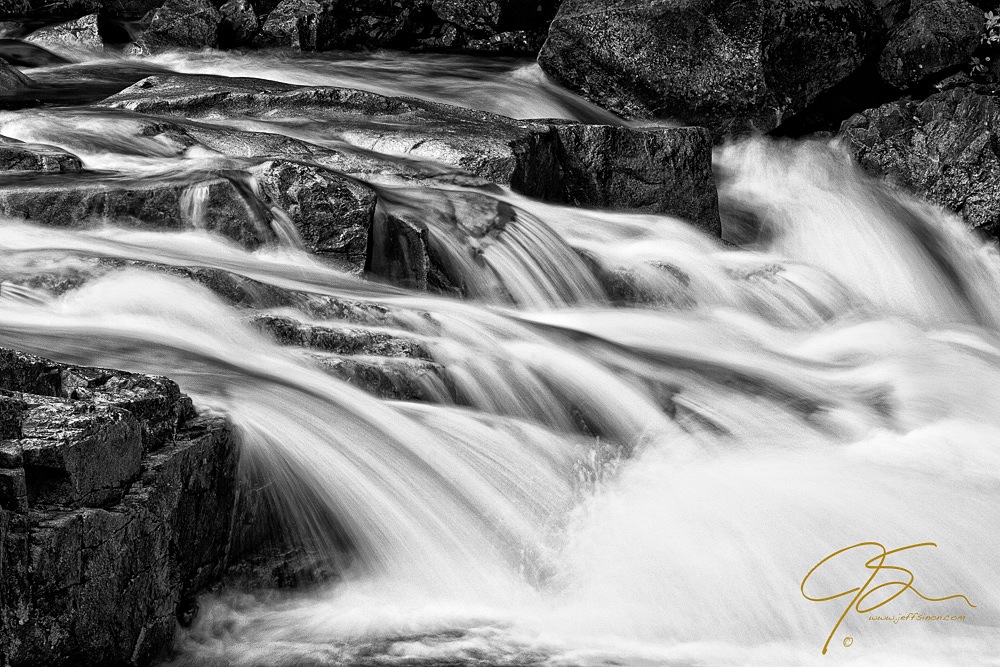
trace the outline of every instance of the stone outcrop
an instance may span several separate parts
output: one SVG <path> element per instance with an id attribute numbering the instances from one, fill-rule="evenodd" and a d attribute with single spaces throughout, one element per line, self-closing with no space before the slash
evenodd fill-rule
<path id="1" fill-rule="evenodd" d="M 1000 96 L 978 92 L 974 87 L 959 87 L 936 93 L 923 100 L 900 100 L 857 114 L 844 123 L 840 134 L 861 165 L 873 175 L 882 176 L 959 214 L 973 227 L 989 235 L 998 236 L 1000 230 Z"/>
<path id="2" fill-rule="evenodd" d="M 906 89 L 950 68 L 967 64 L 973 52 L 979 44 L 983 28 L 983 14 L 978 8 L 963 0 L 917 0 L 912 3 L 908 17 L 892 30 L 887 44 L 880 55 L 878 66 L 879 72 L 886 82 L 900 89 Z"/>
<path id="3" fill-rule="evenodd" d="M 155 52 L 174 47 L 200 48 L 205 47 L 213 48 L 218 46 L 218 30 L 223 17 L 217 8 L 207 0 L 167 0 L 161 6 L 151 11 L 143 20 L 145 26 L 139 45 L 139 52 Z"/>
<path id="4" fill-rule="evenodd" d="M 26 37 L 27 41 L 49 48 L 91 51 L 103 51 L 104 45 L 98 27 L 98 14 L 90 14 L 74 20 L 36 30 Z"/>
<path id="5" fill-rule="evenodd" d="M 0 58 L 0 95 L 17 94 L 24 90 L 32 84 L 32 80 L 6 61 Z"/>
<path id="6" fill-rule="evenodd" d="M 32 144 L 11 140 L 0 136 L 0 171 L 68 172 L 77 172 L 81 170 L 82 166 L 80 159 L 76 156 L 57 148 L 38 144 Z"/>
<path id="7" fill-rule="evenodd" d="M 878 48 L 886 28 L 875 6 L 861 0 L 738 2 L 623 0 L 564 0 L 537 60 L 543 69 L 557 81 L 602 106 L 630 118 L 656 118 L 673 119 L 710 128 L 717 137 L 773 129 L 817 99 L 820 94 L 847 78 Z"/>
<path id="8" fill-rule="evenodd" d="M 228 425 L 220 419 L 197 417 L 188 400 L 170 380 L 113 371 L 66 366 L 8 350 L 0 350 L 0 609 L 0 639 L 4 665 L 117 665 L 145 663 L 166 646 L 187 600 L 220 577 L 234 554 L 231 547 L 243 527 L 235 441 Z"/>

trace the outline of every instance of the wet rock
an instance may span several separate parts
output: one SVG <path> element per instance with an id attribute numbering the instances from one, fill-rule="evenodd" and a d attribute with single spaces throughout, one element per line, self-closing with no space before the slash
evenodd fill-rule
<path id="1" fill-rule="evenodd" d="M 67 366 L 9 350 L 0 350 L 0 421 L 3 437 L 0 471 L 0 641 L 6 665 L 88 665 L 145 663 L 167 645 L 174 630 L 179 604 L 220 577 L 226 567 L 239 509 L 236 445 L 228 426 L 222 420 L 195 418 L 189 402 L 169 380 L 112 371 Z"/>
<path id="2" fill-rule="evenodd" d="M 104 47 L 102 39 L 98 30 L 98 14 L 90 14 L 78 19 L 37 30 L 29 35 L 25 40 L 49 48 L 68 48 L 74 50 L 101 51 Z"/>
<path id="3" fill-rule="evenodd" d="M 879 44 L 885 27 L 875 7 L 859 0 L 812 2 L 786 0 L 764 3 L 683 1 L 663 3 L 646 0 L 564 0 L 537 60 L 543 69 L 558 82 L 606 108 L 630 118 L 666 118 L 709 127 L 717 137 L 773 129 L 854 72 Z"/>
<path id="4" fill-rule="evenodd" d="M 277 159 L 254 170 L 264 194 L 288 214 L 309 250 L 336 260 L 359 271 L 364 267 L 368 241 L 368 231 L 371 224 L 376 202 L 375 191 L 356 182 L 317 167 Z"/>
<path id="5" fill-rule="evenodd" d="M 82 166 L 80 159 L 76 156 L 57 148 L 50 146 L 17 142 L 0 137 L 0 147 L 0 171 L 71 172 L 77 172 L 81 170 Z"/>
<path id="6" fill-rule="evenodd" d="M 231 179 L 212 174 L 172 181 L 168 178 L 152 180 L 73 176 L 54 174 L 43 176 L 12 174 L 0 175 L 0 213 L 46 225 L 65 227 L 104 224 L 170 230 L 201 228 L 220 233 L 252 250 L 276 238 L 263 211 L 256 209 L 254 200 L 244 191 L 236 173 Z"/>
<path id="7" fill-rule="evenodd" d="M 0 58 L 0 93 L 15 93 L 26 88 L 32 84 L 32 80 L 6 61 Z"/>
<path id="8" fill-rule="evenodd" d="M 146 25 L 139 43 L 141 49 L 153 53 L 171 48 L 201 48 L 218 46 L 218 28 L 223 18 L 218 9 L 207 0 L 167 0 L 159 7 L 151 11 L 143 20 Z"/>
<path id="9" fill-rule="evenodd" d="M 387 400 L 418 401 L 437 403 L 449 403 L 453 401 L 454 389 L 442 365 L 424 360 L 399 358 L 348 356 L 327 355 L 311 355 L 319 367 L 331 375 L 374 396 Z"/>
<path id="10" fill-rule="evenodd" d="M 328 87 L 300 87 L 252 79 L 158 76 L 149 78 L 105 100 L 101 105 L 153 114 L 212 119 L 239 115 L 275 118 L 322 118 L 354 146 L 356 155 L 338 154 L 315 158 L 334 169 L 367 178 L 392 172 L 410 181 L 425 178 L 459 177 L 463 172 L 493 183 L 509 185 L 530 195 L 562 201 L 586 201 L 609 208 L 651 210 L 679 215 L 711 229 L 714 185 L 707 171 L 710 157 L 703 132 L 689 128 L 649 130 L 555 124 L 510 119 L 498 115 L 407 98 L 392 98 L 362 91 Z M 641 184 L 642 179 L 674 189 L 673 193 L 662 192 L 658 185 Z M 388 165 L 385 154 L 405 156 Z M 599 180 L 599 192 L 588 193 Z M 599 176 L 587 171 L 600 168 Z M 377 157 L 364 151 L 383 153 Z M 450 172 L 442 165 L 456 167 Z"/>
<path id="11" fill-rule="evenodd" d="M 219 7 L 222 18 L 219 28 L 219 43 L 221 48 L 231 48 L 250 44 L 260 27 L 260 23 L 251 3 L 247 0 L 229 0 Z"/>
<path id="12" fill-rule="evenodd" d="M 843 124 L 840 134 L 861 165 L 872 174 L 885 177 L 959 214 L 973 227 L 995 237 L 1000 232 L 1000 96 L 978 93 L 974 88 L 960 87 L 934 94 L 924 100 L 900 100 L 855 115 Z"/>
<path id="13" fill-rule="evenodd" d="M 307 347 L 317 350 L 343 355 L 358 355 L 423 359 L 430 359 L 428 351 L 416 338 L 397 333 L 369 328 L 307 324 L 287 316 L 264 314 L 256 314 L 251 321 L 256 327 L 272 336 L 279 344 Z"/>
<path id="14" fill-rule="evenodd" d="M 536 156 L 550 150 L 554 168 L 539 159 L 524 162 L 530 167 L 517 173 L 511 187 L 531 196 L 588 207 L 623 209 L 671 215 L 693 222 L 697 226 L 716 236 L 721 233 L 717 196 L 711 165 L 712 138 L 704 128 L 679 128 L 637 129 L 618 127 L 568 124 L 554 126 L 550 135 L 543 138 L 550 145 L 537 147 Z M 537 174 L 532 166 L 536 166 L 549 175 Z"/>
<path id="15" fill-rule="evenodd" d="M 964 0 L 919 0 L 913 3 L 908 17 L 890 33 L 889 40 L 881 54 L 878 65 L 879 73 L 886 82 L 900 89 L 906 89 L 946 69 L 967 63 L 978 45 L 983 28 L 983 16 L 980 10 Z"/>
<path id="16" fill-rule="evenodd" d="M 282 0 L 275 8 L 268 13 L 266 19 L 261 23 L 259 34 L 252 40 L 255 47 L 283 47 L 306 51 L 316 51 L 326 20 L 326 9 L 316 0 Z"/>

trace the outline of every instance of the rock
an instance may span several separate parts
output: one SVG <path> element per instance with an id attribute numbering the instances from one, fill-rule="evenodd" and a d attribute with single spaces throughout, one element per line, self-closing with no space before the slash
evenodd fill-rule
<path id="1" fill-rule="evenodd" d="M 466 173 L 536 196 L 557 201 L 586 201 L 609 208 L 649 210 L 677 215 L 710 229 L 718 228 L 717 214 L 713 220 L 714 183 L 708 175 L 710 156 L 704 132 L 687 128 L 639 129 L 583 126 L 516 120 L 478 111 L 406 98 L 392 98 L 362 91 L 329 87 L 299 87 L 260 80 L 216 77 L 152 76 L 103 101 L 101 105 L 155 115 L 179 115 L 189 118 L 224 118 L 235 115 L 248 116 L 322 118 L 359 150 L 410 156 L 432 161 L 437 165 L 415 165 L 411 159 L 387 167 L 386 156 L 354 158 L 340 154 L 314 158 L 333 168 L 368 179 L 394 168 L 394 173 L 412 181 L 421 178 L 420 169 L 427 169 L 425 177 L 457 176 L 459 172 L 447 172 L 438 165 L 447 163 Z M 640 183 L 644 177 L 684 193 L 668 194 Z M 586 193 L 599 181 L 600 193 Z M 588 172 L 597 168 L 604 169 L 599 175 Z M 692 169 L 688 176 L 677 168 Z"/>
<path id="2" fill-rule="evenodd" d="M 191 228 L 202 228 L 218 232 L 253 250 L 276 238 L 264 211 L 254 208 L 260 204 L 247 195 L 237 173 L 227 177 L 212 174 L 181 180 L 159 179 L 147 180 L 112 177 L 72 178 L 62 174 L 51 174 L 42 179 L 32 175 L 0 174 L 0 213 L 46 225 L 61 226 L 83 226 L 108 222 L 121 226 L 173 230 Z"/>
<path id="3" fill-rule="evenodd" d="M 24 19 L 43 19 L 49 21 L 64 19 L 68 20 L 84 15 L 96 13 L 100 10 L 102 4 L 100 0 L 0 0 L 0 16 Z"/>
<path id="4" fill-rule="evenodd" d="M 305 51 L 312 51 L 316 50 L 327 20 L 325 8 L 316 0 L 282 0 L 268 15 L 261 25 L 259 33 L 253 40 L 253 45 L 257 47 L 282 47 Z"/>
<path id="5" fill-rule="evenodd" d="M 554 177 L 537 175 L 529 169 L 519 173 L 512 187 L 530 196 L 592 208 L 615 208 L 670 215 L 687 220 L 715 236 L 721 233 L 718 203 L 712 167 L 712 137 L 704 128 L 676 128 L 638 129 L 607 126 L 567 124 L 554 126 L 549 140 L 556 168 Z M 545 164 L 537 159 L 533 164 Z"/>
<path id="6" fill-rule="evenodd" d="M 0 57 L 9 64 L 18 67 L 43 67 L 51 65 L 68 64 L 70 60 L 62 56 L 55 54 L 39 45 L 17 39 L 0 39 Z"/>
<path id="7" fill-rule="evenodd" d="M 537 54 L 545 40 L 545 35 L 537 32 L 527 31 L 506 31 L 494 34 L 488 37 L 468 40 L 464 46 L 464 50 L 478 52 L 510 55 L 525 54 Z"/>
<path id="8" fill-rule="evenodd" d="M 435 14 L 443 20 L 453 24 L 465 30 L 483 32 L 495 30 L 501 16 L 501 3 L 495 0 L 432 0 L 431 7 Z"/>
<path id="9" fill-rule="evenodd" d="M 71 172 L 78 172 L 83 168 L 80 159 L 76 156 L 55 147 L 38 144 L 19 143 L 0 136 L 0 142 L 5 141 L 10 143 L 0 143 L 0 171 Z"/>
<path id="10" fill-rule="evenodd" d="M 33 82 L 26 76 L 17 69 L 0 58 L 0 94 L 5 94 L 16 93 L 30 86 Z"/>
<path id="11" fill-rule="evenodd" d="M 219 28 L 219 43 L 221 48 L 231 48 L 250 44 L 260 27 L 260 23 L 251 3 L 247 0 L 229 0 L 219 7 L 222 18 Z"/>
<path id="12" fill-rule="evenodd" d="M 213 48 L 218 46 L 218 29 L 223 18 L 218 9 L 207 0 L 167 0 L 160 7 L 151 11 L 143 20 L 146 26 L 140 41 L 141 48 L 153 53 L 171 48 Z"/>
<path id="13" fill-rule="evenodd" d="M 354 355 L 392 357 L 430 360 L 429 353 L 416 337 L 392 334 L 386 331 L 360 327 L 320 325 L 312 325 L 303 323 L 290 317 L 270 314 L 255 314 L 251 321 L 256 327 L 272 336 L 281 345 L 293 345 L 341 355 Z"/>
<path id="14" fill-rule="evenodd" d="M 446 371 L 441 365 L 424 360 L 401 358 L 342 356 L 327 354 L 313 354 L 312 358 L 322 370 L 343 381 L 381 399 L 407 401 L 422 401 L 436 403 L 453 403 L 455 391 L 453 384 L 447 376 Z"/>
<path id="15" fill-rule="evenodd" d="M 918 0 L 913 3 L 908 18 L 893 29 L 879 59 L 878 71 L 886 82 L 900 89 L 905 89 L 951 67 L 966 64 L 979 44 L 983 28 L 983 16 L 980 10 L 964 0 Z"/>
<path id="16" fill-rule="evenodd" d="M 726 1 L 682 0 L 667 3 L 650 0 L 564 0 L 537 60 L 545 72 L 562 84 L 610 110 L 630 118 L 666 118 L 709 127 L 717 137 L 773 129 L 815 100 L 817 96 L 852 74 L 876 48 L 885 28 L 875 7 L 860 0 L 776 0 L 764 3 Z"/>
<path id="17" fill-rule="evenodd" d="M 219 578 L 226 567 L 240 498 L 235 440 L 222 420 L 195 418 L 189 402 L 169 380 L 117 372 L 73 367 L 7 350 L 0 350 L 0 415 L 5 426 L 0 487 L 0 633 L 5 665 L 86 665 L 143 663 L 164 648 L 172 635 L 180 602 Z M 148 454 L 144 433 L 160 443 Z M 21 413 L 15 422 L 10 419 L 11 402 Z M 92 395 L 79 394 L 90 381 Z"/>
<path id="18" fill-rule="evenodd" d="M 104 47 L 102 39 L 98 29 L 98 14 L 90 14 L 75 20 L 43 28 L 32 33 L 25 40 L 49 48 L 68 48 L 72 50 L 102 51 Z"/>
<path id="19" fill-rule="evenodd" d="M 900 100 L 854 115 L 843 124 L 840 134 L 861 165 L 870 173 L 887 178 L 959 214 L 973 227 L 989 235 L 1000 236 L 1000 100 L 999 96 L 981 94 L 971 87 L 959 87 L 934 94 L 924 100 Z"/>
<path id="20" fill-rule="evenodd" d="M 309 250 L 315 253 L 333 258 L 359 271 L 364 267 L 368 242 L 368 234 L 376 203 L 375 193 L 371 189 L 337 174 L 311 166 L 281 160 L 266 163 L 254 171 L 264 194 L 288 214 Z"/>

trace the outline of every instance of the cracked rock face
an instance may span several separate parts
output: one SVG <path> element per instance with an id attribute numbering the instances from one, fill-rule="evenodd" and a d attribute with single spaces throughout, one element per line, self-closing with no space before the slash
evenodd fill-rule
<path id="1" fill-rule="evenodd" d="M 199 418 L 175 384 L 166 379 L 105 370 L 72 367 L 8 350 L 0 350 L 0 642 L 3 665 L 117 665 L 147 662 L 168 644 L 185 601 L 221 576 L 254 522 L 249 510 L 254 502 L 237 476 L 236 442 L 227 423 L 217 418 Z"/>
<path id="2" fill-rule="evenodd" d="M 843 124 L 840 134 L 861 165 L 872 175 L 882 176 L 962 216 L 970 226 L 994 237 L 1000 234 L 1000 98 L 992 94 L 982 94 L 970 88 L 956 88 L 934 94 L 924 100 L 899 100 L 855 115 Z"/>

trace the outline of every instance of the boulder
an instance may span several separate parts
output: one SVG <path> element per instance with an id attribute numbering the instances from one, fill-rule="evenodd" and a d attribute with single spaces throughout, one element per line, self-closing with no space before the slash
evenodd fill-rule
<path id="1" fill-rule="evenodd" d="M 854 115 L 843 124 L 840 135 L 863 167 L 874 175 L 887 178 L 933 202 L 960 214 L 971 226 L 991 236 L 1000 236 L 1000 96 L 979 93 L 973 87 L 959 87 L 936 93 L 923 100 L 900 100 Z"/>
<path id="2" fill-rule="evenodd" d="M 236 444 L 225 421 L 195 417 L 188 399 L 168 380 L 124 373 L 66 366 L 8 350 L 0 350 L 0 415 L 5 416 L 0 472 L 0 633 L 5 665 L 75 665 L 130 664 L 148 661 L 170 641 L 181 602 L 219 577 L 226 566 L 238 497 Z M 12 409 L 21 413 L 11 420 Z"/>
<path id="3" fill-rule="evenodd" d="M 543 176 L 528 168 L 520 172 L 511 186 L 526 194 L 547 200 L 594 208 L 612 208 L 670 215 L 684 219 L 717 237 L 721 232 L 718 203 L 712 167 L 712 137 L 704 128 L 682 127 L 636 129 L 610 126 L 568 124 L 554 126 L 547 140 L 556 167 Z M 537 159 L 529 164 L 544 165 L 544 161 Z"/>
<path id="4" fill-rule="evenodd" d="M 357 271 L 364 268 L 368 242 L 368 233 L 376 203 L 376 196 L 372 189 L 332 172 L 309 165 L 282 160 L 268 162 L 253 170 L 265 196 L 284 210 L 293 222 L 306 246 L 310 251 L 335 260 Z"/>
<path id="5" fill-rule="evenodd" d="M 327 9 L 316 0 L 282 0 L 275 8 L 268 13 L 266 18 L 261 24 L 259 32 L 253 40 L 253 45 L 257 47 L 282 47 L 305 51 L 312 51 L 316 50 L 327 19 Z"/>
<path id="6" fill-rule="evenodd" d="M 218 46 L 218 32 L 222 17 L 218 9 L 207 0 L 167 0 L 161 6 L 149 12 L 143 20 L 146 27 L 139 42 L 140 49 L 153 53 L 171 48 L 213 48 Z"/>
<path id="7" fill-rule="evenodd" d="M 260 23 L 251 3 L 247 0 L 229 0 L 218 8 L 222 18 L 219 28 L 219 45 L 223 48 L 231 48 L 250 44 L 260 27 Z"/>
<path id="8" fill-rule="evenodd" d="M 66 20 L 75 18 L 83 15 L 97 13 L 101 8 L 102 0 L 0 0 L 0 16 L 21 18 L 42 19 L 50 21 L 62 19 Z"/>
<path id="9" fill-rule="evenodd" d="M 0 94 L 16 94 L 33 84 L 31 80 L 21 72 L 0 57 Z"/>
<path id="10" fill-rule="evenodd" d="M 885 28 L 876 8 L 864 0 L 805 0 L 739 1 L 677 0 L 669 3 L 650 0 L 564 0 L 537 59 L 543 70 L 564 86 L 625 117 L 673 119 L 710 128 L 717 138 L 749 132 L 771 130 L 816 100 L 819 95 L 851 75 L 880 44 Z"/>
<path id="11" fill-rule="evenodd" d="M 50 146 L 16 142 L 0 136 L 0 150 L 0 171 L 71 172 L 81 171 L 82 165 L 78 157 L 60 149 Z"/>
<path id="12" fill-rule="evenodd" d="M 966 64 L 979 44 L 983 28 L 983 14 L 978 8 L 963 0 L 917 0 L 912 5 L 908 17 L 891 31 L 888 42 L 880 55 L 878 65 L 879 73 L 886 82 L 900 89 L 906 89 L 950 68 Z"/>
<path id="13" fill-rule="evenodd" d="M 104 47 L 102 39 L 98 29 L 98 14 L 90 14 L 79 19 L 35 30 L 25 40 L 48 48 L 93 51 L 101 51 Z"/>

